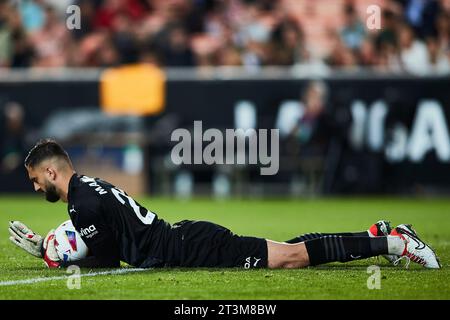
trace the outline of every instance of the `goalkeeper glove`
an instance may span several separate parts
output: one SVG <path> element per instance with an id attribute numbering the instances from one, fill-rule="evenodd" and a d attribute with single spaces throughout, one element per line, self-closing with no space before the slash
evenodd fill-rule
<path id="1" fill-rule="evenodd" d="M 39 258 L 43 258 L 43 255 L 41 249 L 43 245 L 43 239 L 40 235 L 35 233 L 30 229 L 26 225 L 19 221 L 11 221 L 9 224 L 10 241 L 14 244 L 27 252 L 32 255 Z"/>
<path id="2" fill-rule="evenodd" d="M 57 253 L 57 251 L 55 245 L 55 237 L 54 230 L 51 230 L 47 235 L 43 243 L 44 255 L 43 260 L 44 258 L 44 262 L 48 268 L 59 268 L 61 263 L 61 261 Z"/>

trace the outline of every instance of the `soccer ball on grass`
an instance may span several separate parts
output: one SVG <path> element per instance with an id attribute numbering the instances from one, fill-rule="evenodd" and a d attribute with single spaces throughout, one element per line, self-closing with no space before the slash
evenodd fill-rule
<path id="1" fill-rule="evenodd" d="M 69 220 L 64 222 L 56 228 L 55 233 L 55 246 L 57 253 L 59 257 L 62 261 L 76 261 L 82 259 L 86 257 L 88 253 L 88 249 L 86 245 L 82 239 L 80 235 L 75 229 L 73 225 L 71 220 Z"/>

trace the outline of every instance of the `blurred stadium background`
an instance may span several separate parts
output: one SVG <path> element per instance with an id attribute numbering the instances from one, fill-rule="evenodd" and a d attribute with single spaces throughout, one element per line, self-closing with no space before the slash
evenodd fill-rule
<path id="1" fill-rule="evenodd" d="M 39 138 L 54 137 L 67 148 L 79 172 L 109 180 L 134 195 L 158 195 L 182 197 L 201 195 L 223 198 L 231 197 L 304 196 L 370 194 L 400 194 L 415 195 L 446 194 L 450 187 L 450 0 L 45 0 L 0 0 L 0 193 L 33 192 L 22 163 L 26 152 Z M 274 176 L 259 176 L 259 167 L 252 165 L 174 165 L 169 156 L 174 143 L 170 141 L 171 132 L 178 127 L 192 130 L 194 120 L 202 120 L 204 128 L 280 129 L 280 172 Z M 381 29 L 367 28 L 367 21 L 373 15 L 366 10 L 373 5 L 380 7 Z M 77 12 L 71 5 L 80 8 L 81 28 L 68 28 Z"/>

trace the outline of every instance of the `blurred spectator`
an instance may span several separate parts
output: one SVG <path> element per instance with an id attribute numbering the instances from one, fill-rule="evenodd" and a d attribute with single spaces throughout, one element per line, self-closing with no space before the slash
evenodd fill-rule
<path id="1" fill-rule="evenodd" d="M 236 47 L 230 46 L 228 46 L 220 50 L 218 57 L 218 63 L 219 65 L 228 66 L 238 66 L 242 65 L 242 60 L 240 52 Z"/>
<path id="2" fill-rule="evenodd" d="M 430 69 L 429 63 L 430 59 L 429 57 L 429 53 L 426 46 L 422 41 L 415 38 L 414 31 L 411 26 L 405 24 L 400 27 L 398 37 L 399 44 L 399 48 L 400 62 L 404 70 L 410 73 L 418 75 L 424 75 L 428 73 Z"/>
<path id="3" fill-rule="evenodd" d="M 439 9 L 439 0 L 406 0 L 404 10 L 406 19 L 410 25 L 414 28 L 415 32 L 422 38 L 428 36 L 433 33 L 434 27 L 434 22 Z"/>
<path id="4" fill-rule="evenodd" d="M 193 53 L 190 47 L 189 38 L 187 32 L 184 28 L 179 25 L 171 27 L 168 33 L 168 37 L 167 42 L 164 47 L 163 52 L 164 57 L 166 66 L 194 66 L 194 60 Z"/>
<path id="5" fill-rule="evenodd" d="M 340 35 L 344 44 L 347 48 L 354 49 L 359 49 L 363 42 L 366 36 L 366 32 L 365 27 L 352 3 L 347 3 L 344 8 L 344 26 L 341 30 Z"/>
<path id="6" fill-rule="evenodd" d="M 437 39 L 433 37 L 429 37 L 427 40 L 427 44 L 429 55 L 430 72 L 438 74 L 443 73 L 443 74 L 450 73 L 450 57 L 449 52 L 444 51 L 439 45 L 439 43 Z"/>
<path id="7" fill-rule="evenodd" d="M 71 55 L 70 59 L 74 65 L 78 66 L 89 67 L 94 67 L 99 65 L 98 54 L 102 47 L 103 43 L 108 40 L 108 33 L 105 31 L 97 31 L 83 37 L 80 41 L 75 50 L 71 50 Z"/>
<path id="8" fill-rule="evenodd" d="M 322 149 L 323 145 L 316 145 L 316 143 L 322 144 L 322 138 L 318 135 L 323 133 L 316 131 L 325 114 L 328 91 L 326 84 L 320 81 L 313 81 L 308 84 L 302 95 L 300 106 L 304 109 L 303 115 L 296 125 L 291 131 L 291 136 L 295 137 L 300 144 L 304 146 L 309 145 L 313 147 Z"/>
<path id="9" fill-rule="evenodd" d="M 25 30 L 28 32 L 37 30 L 43 27 L 45 20 L 45 14 L 43 6 L 44 4 L 43 0 L 24 0 L 19 3 L 20 12 Z"/>
<path id="10" fill-rule="evenodd" d="M 336 110 L 336 115 L 331 114 L 331 110 L 328 106 L 330 102 L 329 99 L 328 87 L 323 81 L 310 81 L 306 85 L 302 92 L 299 103 L 290 102 L 281 106 L 276 126 L 280 131 L 281 153 L 287 167 L 294 166 L 294 174 L 290 173 L 292 188 L 296 189 L 297 180 L 301 180 L 315 191 L 320 187 L 325 169 L 325 160 L 331 144 L 333 140 L 341 140 L 346 135 L 349 116 L 340 114 L 342 110 L 339 106 Z M 330 159 L 334 161 L 332 158 L 338 156 L 332 153 Z"/>
<path id="11" fill-rule="evenodd" d="M 12 44 L 11 37 L 11 32 L 9 24 L 9 17 L 11 10 L 9 4 L 7 0 L 0 0 L 0 67 L 5 67 L 9 66 L 11 58 L 11 53 L 12 49 L 11 48 Z"/>
<path id="12" fill-rule="evenodd" d="M 31 66 L 32 60 L 34 56 L 34 52 L 32 44 L 29 37 L 27 37 L 27 34 L 22 25 L 22 21 L 20 16 L 18 12 L 12 11 L 10 18 L 11 36 L 12 44 L 12 48 L 11 67 L 27 67 Z"/>
<path id="13" fill-rule="evenodd" d="M 292 18 L 289 17 L 278 24 L 273 32 L 271 42 L 271 57 L 270 64 L 275 65 L 291 65 L 302 62 L 306 55 L 304 35 L 300 25 Z"/>
<path id="14" fill-rule="evenodd" d="M 101 43 L 98 51 L 96 57 L 97 64 L 101 67 L 112 67 L 116 66 L 120 64 L 120 55 L 116 46 L 114 46 L 113 41 L 108 37 L 106 37 Z"/>
<path id="15" fill-rule="evenodd" d="M 81 15 L 80 20 L 81 24 L 81 28 L 71 30 L 73 37 L 77 40 L 81 40 L 85 36 L 94 32 L 94 26 L 96 10 L 95 1 L 89 0 L 79 0 L 74 3 L 79 6 Z"/>
<path id="16" fill-rule="evenodd" d="M 116 18 L 114 22 L 114 26 L 115 32 L 112 36 L 112 42 L 111 46 L 115 47 L 110 49 L 116 51 L 119 57 L 119 62 L 123 64 L 131 63 L 135 63 L 138 58 L 138 46 L 137 41 L 134 35 L 134 31 L 129 16 L 123 14 L 119 14 Z"/>
<path id="17" fill-rule="evenodd" d="M 398 22 L 400 21 L 400 17 L 393 11 L 386 9 L 382 13 L 383 27 L 377 35 L 376 34 L 375 40 L 378 50 L 382 50 L 386 46 L 396 46 L 397 42 L 397 36 L 396 31 L 398 27 Z"/>
<path id="18" fill-rule="evenodd" d="M 2 173 L 7 173 L 13 171 L 22 165 L 23 158 L 25 150 L 24 137 L 25 134 L 24 129 L 24 112 L 23 108 L 20 104 L 13 102 L 8 102 L 4 108 L 4 117 L 5 121 L 4 130 L 2 134 L 0 160 L 0 168 Z"/>
<path id="19" fill-rule="evenodd" d="M 56 12 L 59 17 L 63 18 L 65 17 L 67 12 L 67 8 L 75 2 L 74 0 L 45 0 L 45 2 L 48 6 L 49 5 L 54 8 Z"/>
<path id="20" fill-rule="evenodd" d="M 450 50 L 450 8 L 448 12 L 442 12 L 438 15 L 435 23 L 436 29 L 436 39 L 439 49 L 444 53 L 448 53 Z"/>
<path id="21" fill-rule="evenodd" d="M 336 68 L 343 68 L 349 70 L 357 67 L 357 60 L 355 54 L 353 50 L 346 46 L 341 37 L 335 32 L 331 31 L 330 36 L 331 41 L 333 41 L 332 49 L 329 55 L 326 60 L 329 65 Z"/>
<path id="22" fill-rule="evenodd" d="M 94 22 L 95 28 L 101 29 L 99 28 L 111 29 L 113 28 L 114 20 L 118 14 L 119 14 L 123 7 L 123 1 L 119 0 L 104 0 L 101 6 L 96 12 Z"/>
<path id="23" fill-rule="evenodd" d="M 369 67 L 373 67 L 379 62 L 376 50 L 375 43 L 372 39 L 365 39 L 361 44 L 360 49 L 358 55 L 359 64 L 362 66 Z"/>
<path id="24" fill-rule="evenodd" d="M 398 53 L 397 46 L 391 43 L 385 42 L 380 48 L 378 55 L 378 61 L 376 66 L 376 70 L 384 72 L 400 72 L 403 70 Z"/>
<path id="25" fill-rule="evenodd" d="M 50 6 L 45 6 L 45 23 L 41 28 L 30 35 L 30 39 L 34 47 L 36 56 L 33 65 L 37 67 L 59 67 L 67 65 L 67 50 L 70 38 L 65 25 L 58 17 L 54 8 Z"/>
<path id="26" fill-rule="evenodd" d="M 374 41 L 377 51 L 377 62 L 375 68 L 380 71 L 393 71 L 397 72 L 403 70 L 401 69 L 400 60 L 398 54 L 398 44 L 397 31 L 399 28 L 399 24 L 401 20 L 401 16 L 391 6 L 382 11 L 383 27 L 379 33 L 375 35 Z"/>
<path id="27" fill-rule="evenodd" d="M 26 32 L 23 27 L 21 17 L 18 11 L 6 0 L 0 0 L 0 67 L 26 67 L 30 66 L 30 62 L 33 55 L 33 51 Z"/>
<path id="28" fill-rule="evenodd" d="M 369 0 L 341 0 L 337 6 L 333 0 L 312 1 L 307 0 L 104 0 L 0 0 L 0 67 L 52 67 L 65 66 L 96 67 L 132 63 L 143 60 L 156 62 L 162 66 L 194 66 L 203 67 L 225 65 L 240 65 L 253 69 L 266 65 L 301 66 L 301 70 L 322 69 L 324 60 L 330 67 L 357 70 L 360 66 L 388 72 L 406 71 L 417 75 L 432 72 L 446 73 L 447 69 L 444 56 L 448 56 L 450 37 L 450 0 L 396 0 L 374 1 L 382 7 L 382 28 L 378 30 L 367 30 L 364 21 L 367 5 L 372 4 Z M 81 29 L 66 30 L 67 6 L 73 3 L 81 8 Z"/>

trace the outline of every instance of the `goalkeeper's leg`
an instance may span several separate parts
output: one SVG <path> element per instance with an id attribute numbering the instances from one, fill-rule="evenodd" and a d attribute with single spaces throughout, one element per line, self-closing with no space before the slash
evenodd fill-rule
<path id="1" fill-rule="evenodd" d="M 326 236 L 334 236 L 357 237 L 375 237 L 386 236 L 390 234 L 392 229 L 389 221 L 385 220 L 380 220 L 371 226 L 368 230 L 354 233 L 350 232 L 342 233 L 307 233 L 286 241 L 284 242 L 293 244 L 315 239 Z"/>
<path id="2" fill-rule="evenodd" d="M 369 236 L 366 230 L 365 232 L 350 233 L 352 232 L 340 233 L 311 233 L 303 234 L 299 236 L 288 240 L 284 242 L 286 243 L 293 244 L 302 242 L 306 241 L 320 238 L 326 236 L 336 236 L 357 237 L 367 237 Z"/>
<path id="3" fill-rule="evenodd" d="M 405 243 L 400 237 L 394 236 L 370 237 L 347 236 L 329 235 L 294 244 L 283 243 L 267 240 L 268 252 L 268 268 L 299 268 L 333 262 L 345 262 L 362 259 L 385 254 L 390 254 L 401 255 L 405 247 Z"/>

